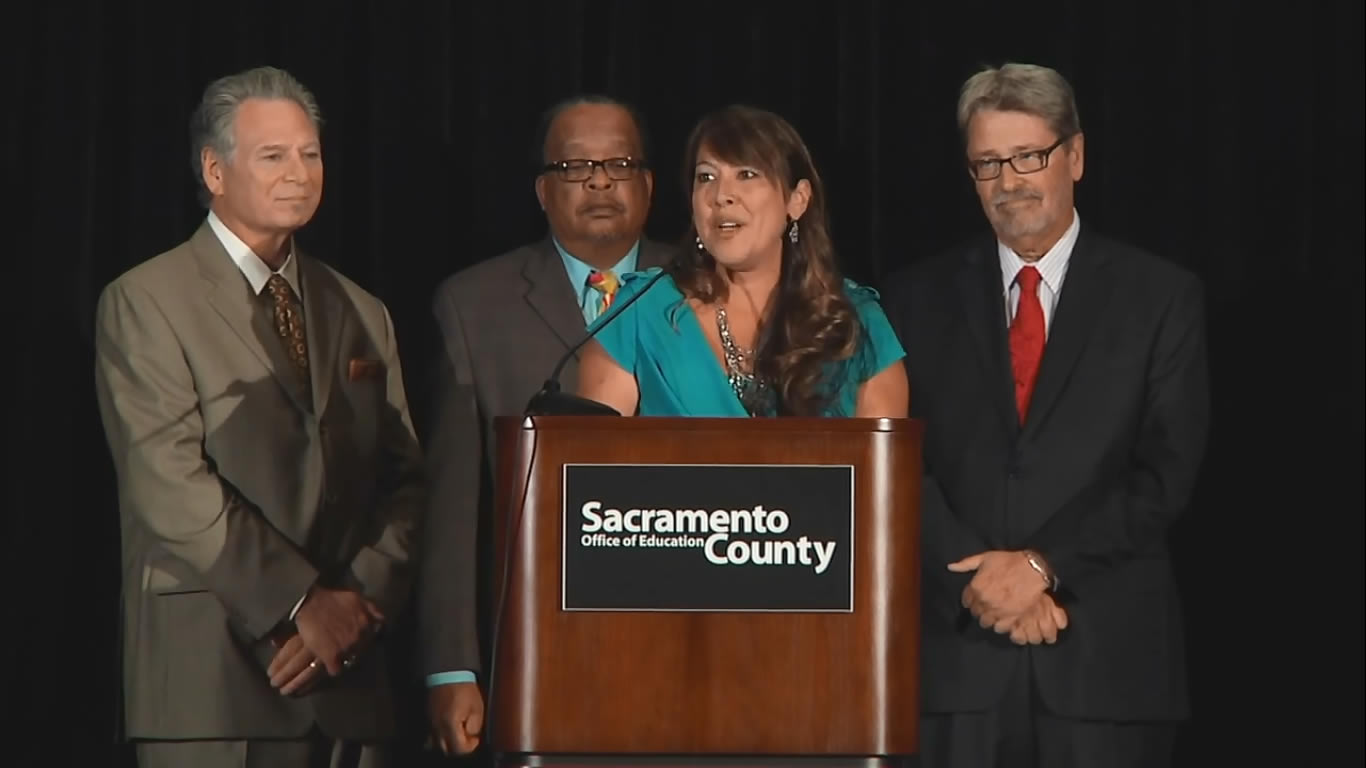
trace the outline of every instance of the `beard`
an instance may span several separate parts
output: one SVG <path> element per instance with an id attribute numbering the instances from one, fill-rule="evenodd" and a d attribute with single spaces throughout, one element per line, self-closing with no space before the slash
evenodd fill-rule
<path id="1" fill-rule="evenodd" d="M 987 216 L 996 231 L 1004 238 L 1017 238 L 1037 235 L 1046 231 L 1053 225 L 1055 216 L 1042 204 L 1042 195 L 1034 190 L 1026 188 L 1010 192 L 1001 192 L 993 197 L 986 209 Z M 1035 205 L 1015 206 L 1005 206 L 1004 204 L 1018 201 L 1035 201 Z"/>

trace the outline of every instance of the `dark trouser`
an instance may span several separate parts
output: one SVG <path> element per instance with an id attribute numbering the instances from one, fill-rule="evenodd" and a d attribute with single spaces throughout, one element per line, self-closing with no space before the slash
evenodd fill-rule
<path id="1" fill-rule="evenodd" d="M 335 741 L 314 730 L 312 737 L 299 740 L 207 741 L 140 741 L 136 743 L 138 768 L 389 768 L 388 754 L 384 746 Z"/>
<path id="2" fill-rule="evenodd" d="M 1169 768 L 1172 764 L 1177 725 L 1173 723 L 1138 723 L 1077 720 L 1055 716 L 1044 709 L 1033 683 L 1029 655 L 1022 652 L 1003 700 L 995 711 L 926 715 L 921 722 L 921 768 Z"/>

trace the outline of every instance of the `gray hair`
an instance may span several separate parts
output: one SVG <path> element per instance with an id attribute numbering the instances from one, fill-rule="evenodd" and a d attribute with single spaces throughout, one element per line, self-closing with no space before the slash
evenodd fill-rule
<path id="1" fill-rule="evenodd" d="M 957 109 L 959 131 L 965 136 L 972 116 L 983 110 L 1015 111 L 1034 115 L 1045 120 L 1059 138 L 1067 138 L 1081 132 L 1081 124 L 1072 87 L 1062 75 L 1053 69 L 1036 65 L 1016 63 L 1007 63 L 998 68 L 986 68 L 970 77 L 962 86 Z"/>
<path id="2" fill-rule="evenodd" d="M 321 113 L 315 98 L 307 88 L 288 72 L 274 67 L 260 67 L 219 78 L 208 85 L 190 120 L 191 165 L 201 203 L 207 207 L 212 197 L 203 180 L 202 163 L 202 149 L 210 148 L 226 162 L 231 158 L 235 148 L 233 126 L 239 107 L 248 99 L 289 100 L 297 103 L 318 129 L 322 126 Z"/>

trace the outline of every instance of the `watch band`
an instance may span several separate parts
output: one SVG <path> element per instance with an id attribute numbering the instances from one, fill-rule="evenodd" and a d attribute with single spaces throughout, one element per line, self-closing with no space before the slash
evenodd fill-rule
<path id="1" fill-rule="evenodd" d="M 1031 551 L 1024 551 L 1028 563 L 1043 579 L 1046 585 L 1047 591 L 1056 591 L 1060 583 L 1056 575 L 1051 573 L 1049 569 L 1044 566 L 1040 557 L 1035 553 Z"/>

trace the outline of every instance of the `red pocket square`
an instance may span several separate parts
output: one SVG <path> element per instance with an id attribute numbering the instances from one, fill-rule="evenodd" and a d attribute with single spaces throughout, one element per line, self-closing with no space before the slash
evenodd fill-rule
<path id="1" fill-rule="evenodd" d="M 384 367 L 382 363 L 378 360 L 356 359 L 351 359 L 349 363 L 348 377 L 350 381 L 355 381 L 365 378 L 377 378 L 383 373 Z"/>

